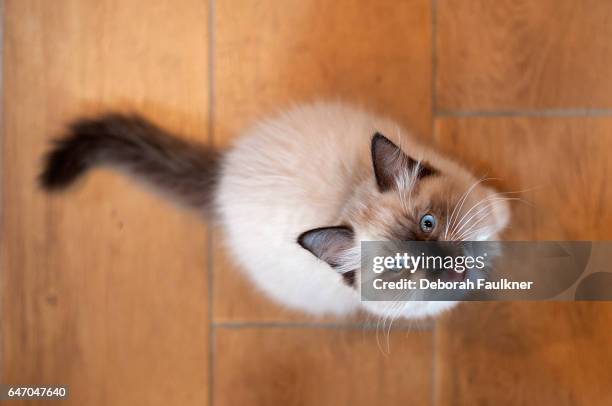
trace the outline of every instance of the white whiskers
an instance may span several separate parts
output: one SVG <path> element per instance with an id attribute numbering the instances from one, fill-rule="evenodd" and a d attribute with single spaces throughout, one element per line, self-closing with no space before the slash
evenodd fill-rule
<path id="1" fill-rule="evenodd" d="M 450 218 L 447 219 L 446 227 L 444 236 L 444 240 L 448 238 L 448 233 L 449 225 L 452 226 L 455 220 L 455 213 L 459 214 L 467 198 L 472 191 L 477 185 L 493 178 L 489 178 L 483 177 L 478 180 L 471 185 L 462 196 L 454 207 L 452 212 Z"/>

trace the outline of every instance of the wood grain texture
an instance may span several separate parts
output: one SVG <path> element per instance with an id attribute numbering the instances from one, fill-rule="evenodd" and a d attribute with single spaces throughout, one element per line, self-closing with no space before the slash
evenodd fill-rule
<path id="1" fill-rule="evenodd" d="M 612 145 L 612 118 L 543 118 L 448 118 L 436 120 L 436 138 L 441 150 L 467 164 L 479 176 L 487 175 L 498 179 L 491 183 L 504 192 L 523 191 L 518 195 L 525 201 L 511 203 L 514 211 L 512 223 L 506 238 L 521 240 L 583 240 L 598 239 L 603 240 L 612 238 L 612 188 L 609 181 L 612 171 L 608 158 Z"/>
<path id="2" fill-rule="evenodd" d="M 516 0 L 489 1 L 485 0 L 447 0 L 438 2 L 437 13 L 437 110 L 517 110 L 559 108 L 612 108 L 612 82 L 609 77 L 612 60 L 612 23 L 612 2 L 596 0 L 577 1 L 569 0 L 546 0 L 542 1 Z"/>
<path id="3" fill-rule="evenodd" d="M 214 73 L 215 81 L 215 144 L 226 145 L 256 119 L 273 113 L 294 103 L 323 99 L 342 99 L 390 116 L 422 136 L 429 136 L 431 123 L 430 87 L 431 71 L 431 29 L 430 0 L 356 2 L 349 0 L 331 2 L 319 0 L 277 2 L 273 1 L 236 0 L 217 3 L 214 17 L 215 53 Z M 308 320 L 303 315 L 278 308 L 245 283 L 242 275 L 227 266 L 231 264 L 222 250 L 215 250 L 214 261 L 214 320 Z"/>
<path id="4" fill-rule="evenodd" d="M 205 238 L 205 229 L 191 214 L 180 212 L 118 176 L 98 171 L 65 194 L 51 197 L 42 193 L 35 184 L 41 156 L 66 121 L 78 115 L 112 108 L 142 111 L 167 127 L 204 139 L 207 126 L 207 7 L 204 1 L 85 1 L 7 0 L 5 7 L 4 102 L 2 177 L 2 382 L 26 384 L 62 383 L 70 385 L 70 400 L 61 404 L 88 405 L 118 405 L 207 404 L 208 329 Z"/>
<path id="5" fill-rule="evenodd" d="M 463 305 L 440 321 L 441 325 L 436 334 L 437 365 L 436 396 L 438 405 L 573 405 L 610 405 L 612 401 L 609 383 L 612 379 L 612 350 L 610 346 L 612 318 L 612 305 L 608 303 L 471 303 Z"/>
<path id="6" fill-rule="evenodd" d="M 214 276 L 213 306 L 214 312 L 214 321 L 218 323 L 233 322 L 265 321 L 270 322 L 293 321 L 308 321 L 312 322 L 333 321 L 333 318 L 314 318 L 296 310 L 292 310 L 275 303 L 269 299 L 252 284 L 247 275 L 243 274 L 231 260 L 231 256 L 225 247 L 220 228 L 215 228 L 213 234 L 212 248 Z"/>
<path id="7" fill-rule="evenodd" d="M 215 380 L 215 403 L 222 405 L 409 405 L 428 405 L 431 401 L 431 332 L 392 332 L 389 339 L 391 353 L 384 353 L 377 347 L 376 331 L 321 329 L 241 329 L 217 329 Z M 385 333 L 381 332 L 380 342 L 386 343 Z"/>
<path id="8" fill-rule="evenodd" d="M 612 376 L 612 351 L 609 344 L 612 339 L 612 303 L 524 303 L 465 303 L 438 322 L 436 337 L 436 396 L 438 405 L 465 405 L 484 404 L 507 405 L 606 405 L 612 402 L 609 386 Z M 516 205 L 512 227 L 506 238 L 520 240 L 543 239 L 556 240 L 610 239 L 612 235 L 612 190 L 609 183 L 612 168 L 608 164 L 608 152 L 612 147 L 612 118 L 466 118 L 437 120 L 436 132 L 441 148 L 470 163 L 482 173 L 501 178 L 500 187 L 504 190 L 534 189 L 521 194 L 531 205 Z"/>
<path id="9" fill-rule="evenodd" d="M 435 336 L 422 322 L 423 331 L 393 330 L 390 335 L 391 354 L 384 356 L 385 333 L 341 327 L 336 319 L 314 320 L 268 302 L 232 265 L 222 248 L 216 231 L 213 245 L 215 341 L 209 342 L 206 230 L 192 214 L 176 210 L 131 182 L 106 171 L 96 172 L 62 196 L 46 196 L 34 186 L 42 154 L 68 119 L 109 109 L 136 110 L 189 138 L 208 139 L 208 41 L 213 40 L 214 144 L 225 147 L 253 120 L 297 102 L 323 97 L 345 99 L 391 116 L 421 136 L 430 137 L 432 99 L 437 98 L 438 110 L 521 110 L 582 107 L 612 108 L 611 54 L 612 6 L 607 1 L 442 0 L 437 3 L 437 95 L 431 95 L 432 13 L 430 0 L 391 1 L 255 0 L 214 1 L 213 27 L 207 27 L 209 6 L 205 0 L 54 0 L 2 0 L 4 17 L 1 228 L 0 236 L 1 354 L 0 381 L 10 383 L 62 383 L 71 385 L 71 399 L 62 405 L 206 405 L 213 388 L 215 405 L 339 405 L 343 404 L 420 405 L 612 405 L 609 384 L 612 380 L 612 305 L 608 303 L 466 303 L 437 321 Z M 528 204 L 516 204 L 508 239 L 612 239 L 611 118 L 448 118 L 436 119 L 436 141 L 445 152 L 470 165 L 479 174 L 502 178 L 494 182 L 502 190 L 519 190 Z M 215 370 L 209 372 L 209 345 L 214 345 Z M 335 324 L 301 328 L 309 321 Z M 246 321 L 252 326 L 226 327 Z"/>

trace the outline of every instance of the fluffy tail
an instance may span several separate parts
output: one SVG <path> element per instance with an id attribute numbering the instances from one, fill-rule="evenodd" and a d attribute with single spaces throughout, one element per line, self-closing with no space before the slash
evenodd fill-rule
<path id="1" fill-rule="evenodd" d="M 219 166 L 219 154 L 210 148 L 178 138 L 140 117 L 132 115 L 110 114 L 98 118 L 78 120 L 71 125 L 66 136 L 58 140 L 47 156 L 40 178 L 41 187 L 49 191 L 63 190 L 89 169 L 98 166 L 108 166 L 115 167 L 153 186 L 183 204 L 198 209 L 205 209 L 210 206 Z"/>

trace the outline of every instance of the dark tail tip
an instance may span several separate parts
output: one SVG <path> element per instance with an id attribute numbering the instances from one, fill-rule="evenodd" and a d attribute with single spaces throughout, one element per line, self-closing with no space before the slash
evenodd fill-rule
<path id="1" fill-rule="evenodd" d="M 65 188 L 75 181 L 87 169 L 86 156 L 83 155 L 83 144 L 88 142 L 77 135 L 73 135 L 56 142 L 54 146 L 44 159 L 43 170 L 39 177 L 39 183 L 42 188 L 48 191 L 57 191 Z"/>
<path id="2" fill-rule="evenodd" d="M 114 123 L 121 123 L 127 119 L 119 114 L 108 114 L 97 118 L 84 118 L 71 122 L 64 137 L 56 141 L 44 159 L 42 172 L 39 176 L 39 186 L 48 191 L 59 191 L 69 186 L 89 168 L 95 158 L 96 152 L 103 144 L 103 139 L 108 133 Z"/>

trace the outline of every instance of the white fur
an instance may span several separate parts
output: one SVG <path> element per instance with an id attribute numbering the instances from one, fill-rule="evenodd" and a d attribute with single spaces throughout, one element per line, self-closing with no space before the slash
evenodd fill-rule
<path id="1" fill-rule="evenodd" d="M 359 291 L 346 285 L 339 273 L 296 243 L 297 238 L 302 232 L 319 227 L 337 225 L 341 218 L 346 201 L 354 191 L 355 186 L 367 176 L 371 176 L 370 144 L 373 133 L 379 131 L 388 136 L 405 150 L 415 148 L 419 157 L 422 152 L 412 139 L 401 134 L 396 123 L 343 105 L 319 103 L 295 108 L 271 120 L 260 122 L 243 134 L 225 156 L 215 204 L 225 235 L 227 247 L 242 270 L 264 294 L 283 305 L 315 315 L 347 315 L 361 308 L 379 315 L 389 315 L 389 306 L 383 302 L 361 302 Z M 452 302 L 405 302 L 392 310 L 401 316 L 411 318 L 432 315 L 452 306 Z M 356 230 L 358 239 L 362 240 L 379 237 L 366 235 L 367 230 Z M 352 261 L 358 260 L 359 253 L 352 251 Z M 495 213 L 503 218 L 506 214 L 501 210 Z"/>

